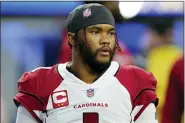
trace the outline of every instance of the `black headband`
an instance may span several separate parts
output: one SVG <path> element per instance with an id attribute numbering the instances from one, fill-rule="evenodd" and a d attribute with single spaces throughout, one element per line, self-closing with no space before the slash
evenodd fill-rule
<path id="1" fill-rule="evenodd" d="M 109 24 L 115 26 L 115 21 L 113 16 L 111 12 L 104 6 L 100 4 L 86 4 L 79 6 L 69 14 L 67 21 L 67 31 L 70 32 L 75 33 L 81 29 L 85 28 L 86 27 L 98 24 Z"/>

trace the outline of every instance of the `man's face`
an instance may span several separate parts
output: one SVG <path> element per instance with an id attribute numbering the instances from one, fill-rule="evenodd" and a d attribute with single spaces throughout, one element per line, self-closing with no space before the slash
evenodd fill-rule
<path id="1" fill-rule="evenodd" d="M 86 32 L 84 34 L 84 30 L 80 30 L 78 34 L 78 39 L 76 42 L 76 46 L 79 50 L 80 54 L 82 57 L 84 62 L 88 64 L 93 68 L 95 72 L 101 72 L 107 69 L 109 66 L 113 57 L 115 49 L 116 43 L 115 29 L 112 25 L 104 24 L 100 24 L 96 25 L 90 26 L 86 28 Z"/>

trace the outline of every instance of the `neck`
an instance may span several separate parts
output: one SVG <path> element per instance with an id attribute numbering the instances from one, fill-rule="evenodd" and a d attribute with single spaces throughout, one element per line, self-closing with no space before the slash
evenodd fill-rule
<path id="1" fill-rule="evenodd" d="M 93 69 L 87 64 L 85 64 L 80 56 L 81 55 L 72 55 L 72 59 L 73 59 L 71 63 L 70 64 L 71 68 L 70 66 L 72 73 L 73 71 L 73 75 L 74 73 L 76 77 L 77 77 L 86 83 L 90 84 L 94 82 L 94 81 L 100 74 L 93 71 Z M 77 56 L 79 57 L 76 57 Z"/>

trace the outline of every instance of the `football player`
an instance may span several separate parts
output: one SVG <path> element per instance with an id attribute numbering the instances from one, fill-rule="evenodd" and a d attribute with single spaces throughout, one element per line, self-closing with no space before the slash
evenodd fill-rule
<path id="1" fill-rule="evenodd" d="M 116 62 L 112 60 L 115 50 L 120 50 L 115 31 L 115 21 L 110 11 L 105 6 L 98 4 L 86 4 L 79 6 L 69 14 L 67 22 L 68 42 L 72 50 L 72 60 L 63 64 L 58 64 L 51 67 L 46 67 L 38 68 L 30 72 L 25 72 L 18 81 L 18 94 L 13 98 L 18 108 L 16 123 L 92 123 L 157 123 L 156 116 L 156 107 L 158 103 L 158 99 L 155 92 L 156 86 L 156 81 L 152 74 L 136 66 L 126 65 L 121 66 Z"/>

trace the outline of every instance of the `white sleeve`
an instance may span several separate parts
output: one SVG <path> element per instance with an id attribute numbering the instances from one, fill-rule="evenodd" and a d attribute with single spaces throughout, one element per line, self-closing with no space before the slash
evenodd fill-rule
<path id="1" fill-rule="evenodd" d="M 154 104 L 155 103 L 152 103 L 148 105 L 140 115 L 134 123 L 158 123 L 156 116 L 156 108 Z M 136 116 L 137 114 L 141 109 L 143 105 L 139 106 L 136 106 L 133 111 L 132 113 L 132 117 Z"/>
<path id="2" fill-rule="evenodd" d="M 17 114 L 16 123 L 37 123 L 37 122 L 32 116 L 24 107 L 20 105 L 18 108 Z"/>

